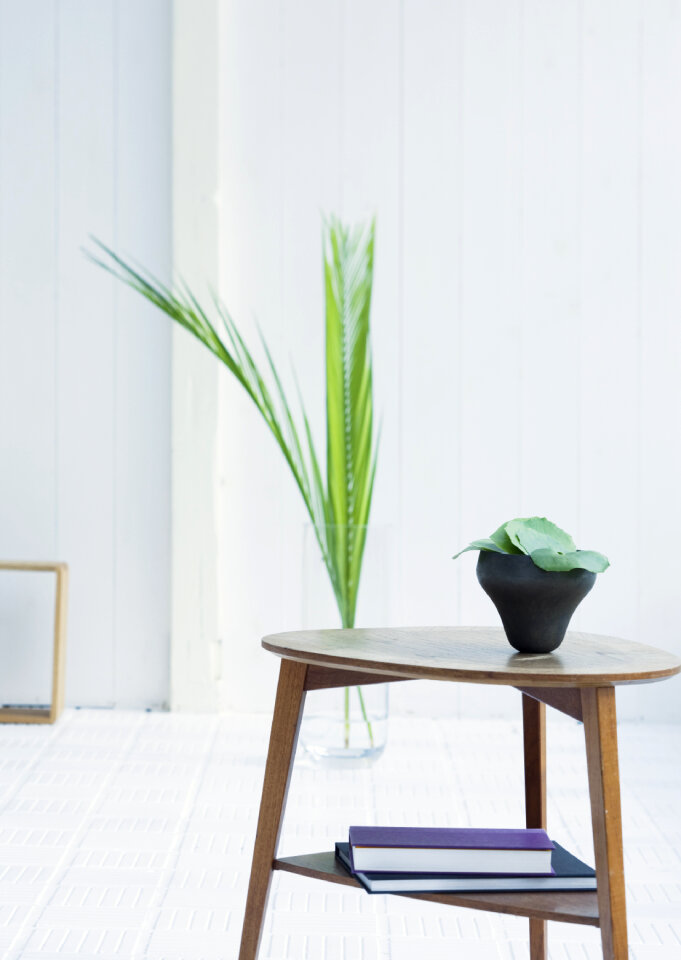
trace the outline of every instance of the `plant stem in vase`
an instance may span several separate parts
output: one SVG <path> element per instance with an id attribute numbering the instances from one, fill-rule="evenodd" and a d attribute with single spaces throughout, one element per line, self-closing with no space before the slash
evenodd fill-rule
<path id="1" fill-rule="evenodd" d="M 378 438 L 373 415 L 373 382 L 370 334 L 370 316 L 373 275 L 375 222 L 348 227 L 332 216 L 323 226 L 323 259 L 325 298 L 326 458 L 325 478 L 303 401 L 296 417 L 264 336 L 260 336 L 264 359 L 259 366 L 226 307 L 215 297 L 209 309 L 204 308 L 190 289 L 181 283 L 169 288 L 147 271 L 124 261 L 120 256 L 95 239 L 96 251 L 87 256 L 148 300 L 205 345 L 215 357 L 223 363 L 251 398 L 281 451 L 301 495 L 344 628 L 354 627 L 377 460 Z M 375 733 L 363 691 L 358 689 L 360 708 L 372 746 Z M 345 743 L 350 745 L 351 705 L 349 692 L 345 694 Z"/>
<path id="2" fill-rule="evenodd" d="M 383 751 L 387 740 L 388 684 L 377 684 L 308 692 L 300 736 L 301 746 L 315 762 L 366 765 L 379 757 Z M 363 534 L 365 542 L 362 566 L 362 585 L 359 595 L 355 621 L 367 626 L 386 625 L 392 620 L 392 596 L 395 530 L 390 524 L 371 524 Z M 302 617 L 303 627 L 312 629 L 340 627 L 347 628 L 352 621 L 344 620 L 319 553 L 315 531 L 308 525 L 304 529 L 302 585 L 303 604 Z"/>

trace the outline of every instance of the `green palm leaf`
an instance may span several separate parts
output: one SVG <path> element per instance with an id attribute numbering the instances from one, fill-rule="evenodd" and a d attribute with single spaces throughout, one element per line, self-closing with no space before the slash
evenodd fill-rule
<path id="1" fill-rule="evenodd" d="M 96 251 L 85 253 L 93 261 L 146 298 L 205 345 L 232 373 L 255 405 L 282 452 L 301 495 L 316 536 L 331 583 L 343 626 L 353 626 L 376 467 L 377 444 L 374 440 L 371 359 L 369 321 L 373 270 L 374 224 L 349 229 L 333 218 L 324 227 L 324 265 L 326 298 L 327 447 L 325 484 L 308 419 L 299 391 L 302 425 L 298 425 L 264 335 L 259 334 L 266 361 L 261 369 L 224 305 L 215 297 L 212 304 L 216 317 L 213 321 L 188 287 L 181 283 L 171 290 L 147 271 L 129 263 L 96 239 Z"/>
<path id="2" fill-rule="evenodd" d="M 344 227 L 338 220 L 332 218 L 326 226 L 324 239 L 326 303 L 327 441 L 327 471 L 329 512 L 333 528 L 331 548 L 341 587 L 341 616 L 344 627 L 354 625 L 360 574 L 372 495 L 376 456 L 373 428 L 372 368 L 369 324 L 373 275 L 374 223 L 353 229 Z"/>

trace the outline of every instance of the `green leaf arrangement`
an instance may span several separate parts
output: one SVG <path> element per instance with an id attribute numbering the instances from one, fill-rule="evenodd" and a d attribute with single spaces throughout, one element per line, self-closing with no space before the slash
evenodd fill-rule
<path id="1" fill-rule="evenodd" d="M 170 289 L 143 268 L 129 263 L 94 237 L 95 252 L 85 251 L 88 258 L 136 291 L 199 340 L 230 371 L 250 397 L 279 446 L 302 497 L 308 517 L 313 526 L 344 628 L 354 627 L 361 572 L 377 464 L 378 438 L 374 423 L 370 312 L 373 277 L 375 221 L 350 227 L 333 216 L 323 224 L 323 250 L 326 312 L 326 479 L 322 474 L 321 463 L 299 390 L 300 417 L 295 416 L 265 337 L 259 332 L 265 363 L 259 366 L 224 304 L 214 295 L 208 312 L 183 282 Z M 349 690 L 345 691 L 345 733 L 347 746 L 349 734 Z M 373 737 L 360 687 L 356 689 L 372 743 Z"/>
<path id="2" fill-rule="evenodd" d="M 515 518 L 503 524 L 487 538 L 474 541 L 454 556 L 454 560 L 467 551 L 478 550 L 490 551 L 505 554 L 522 554 L 530 556 L 536 566 L 548 572 L 564 572 L 576 569 L 583 569 L 596 573 L 602 572 L 610 566 L 608 559 L 603 554 L 589 550 L 578 550 L 571 536 L 545 517 Z"/>

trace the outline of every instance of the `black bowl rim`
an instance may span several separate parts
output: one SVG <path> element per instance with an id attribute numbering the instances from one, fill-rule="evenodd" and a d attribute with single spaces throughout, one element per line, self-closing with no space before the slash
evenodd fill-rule
<path id="1" fill-rule="evenodd" d="M 587 574 L 595 578 L 598 574 L 581 567 L 577 567 L 564 571 L 547 571 L 535 564 L 532 558 L 529 554 L 515 554 L 503 553 L 498 551 L 486 550 L 481 549 L 479 553 L 478 563 L 484 555 L 488 555 L 491 559 L 497 558 L 504 561 L 524 562 L 528 567 L 528 569 L 533 569 L 545 574 L 552 576 L 567 576 L 577 574 Z"/>

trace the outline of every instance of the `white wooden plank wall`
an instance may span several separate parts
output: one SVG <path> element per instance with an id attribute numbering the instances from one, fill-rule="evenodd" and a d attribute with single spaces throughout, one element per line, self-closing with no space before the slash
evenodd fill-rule
<path id="1" fill-rule="evenodd" d="M 66 699 L 73 704 L 159 705 L 167 701 L 169 616 L 169 325 L 85 261 L 80 249 L 91 233 L 131 254 L 166 277 L 170 266 L 170 5 L 163 0 L 92 2 L 88 0 L 0 0 L 0 556 L 31 559 L 59 557 L 72 565 Z M 50 693 L 43 664 L 51 655 L 49 592 L 28 579 L 0 578 L 0 702 L 44 702 Z"/>
<path id="2" fill-rule="evenodd" d="M 681 652 L 679 570 L 681 459 L 681 133 L 681 1 L 586 0 L 576 5 L 535 0 L 337 0 L 258 3 L 224 0 L 222 29 L 224 298 L 247 330 L 255 314 L 283 364 L 292 356 L 319 432 L 323 424 L 323 308 L 319 238 L 321 212 L 378 216 L 374 317 L 376 391 L 385 424 L 374 519 L 396 525 L 401 563 L 392 618 L 407 622 L 494 622 L 495 613 L 475 581 L 473 556 L 451 563 L 453 551 L 513 515 L 547 514 L 573 532 L 581 546 L 604 550 L 613 561 L 576 618 L 580 627 L 649 641 Z M 226 673 L 229 705 L 268 706 L 275 664 L 257 648 L 263 632 L 300 626 L 301 509 L 274 444 L 230 383 L 226 384 L 225 544 Z M 505 691 L 404 687 L 394 694 L 400 708 L 510 714 L 518 705 Z M 620 699 L 620 715 L 679 719 L 678 692 L 673 683 L 627 690 Z"/>

